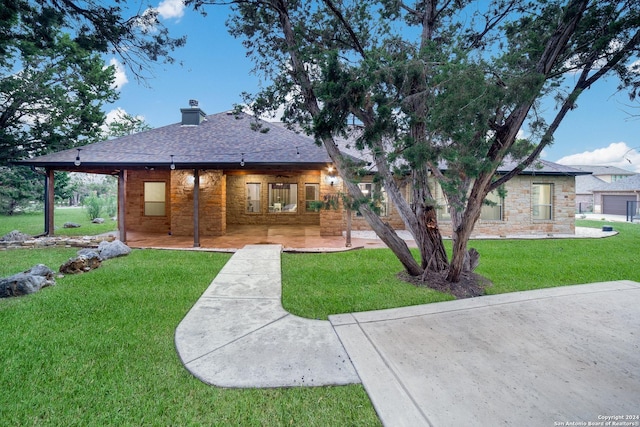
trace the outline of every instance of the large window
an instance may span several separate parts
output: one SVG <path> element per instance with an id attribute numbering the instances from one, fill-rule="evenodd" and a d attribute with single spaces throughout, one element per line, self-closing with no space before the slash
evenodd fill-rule
<path id="1" fill-rule="evenodd" d="M 485 199 L 489 204 L 484 203 L 481 209 L 481 214 L 480 219 L 485 220 L 503 220 L 503 205 L 504 199 L 500 197 L 497 191 L 492 191 L 487 195 Z"/>
<path id="2" fill-rule="evenodd" d="M 318 203 L 320 200 L 320 185 L 317 183 L 305 183 L 305 210 L 308 212 L 313 212 L 318 210 Z"/>
<path id="3" fill-rule="evenodd" d="M 532 219 L 537 220 L 553 220 L 553 184 L 547 183 L 534 183 L 532 187 Z"/>
<path id="4" fill-rule="evenodd" d="M 277 213 L 284 212 L 286 213 L 297 212 L 297 184 L 279 183 L 269 183 L 269 211 Z"/>
<path id="5" fill-rule="evenodd" d="M 166 182 L 144 182 L 144 216 L 166 216 Z"/>
<path id="6" fill-rule="evenodd" d="M 246 212 L 251 213 L 257 213 L 261 212 L 260 198 L 261 188 L 261 183 L 246 183 Z"/>

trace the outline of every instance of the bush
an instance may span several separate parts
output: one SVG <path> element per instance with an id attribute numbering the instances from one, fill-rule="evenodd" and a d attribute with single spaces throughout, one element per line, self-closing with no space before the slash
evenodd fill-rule
<path id="1" fill-rule="evenodd" d="M 105 203 L 104 200 L 96 196 L 88 196 L 83 201 L 83 206 L 90 220 L 93 220 L 101 216 L 101 213 Z"/>
<path id="2" fill-rule="evenodd" d="M 117 201 L 116 197 L 112 196 L 110 196 L 105 199 L 104 208 L 106 212 L 107 216 L 111 218 L 116 217 L 117 213 Z"/>

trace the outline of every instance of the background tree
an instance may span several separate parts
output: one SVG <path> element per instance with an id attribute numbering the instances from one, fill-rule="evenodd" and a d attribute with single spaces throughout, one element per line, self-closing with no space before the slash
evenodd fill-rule
<path id="1" fill-rule="evenodd" d="M 284 105 L 284 120 L 301 125 L 323 143 L 345 180 L 349 194 L 356 200 L 364 198 L 357 187 L 358 173 L 340 154 L 333 137 L 347 131 L 347 119 L 354 115 L 364 127 L 357 144 L 372 152 L 379 178 L 421 250 L 421 261 L 417 263 L 397 234 L 362 203 L 360 211 L 383 241 L 391 248 L 411 275 L 438 272 L 453 284 L 474 267 L 466 246 L 487 194 L 496 189 L 535 161 L 542 149 L 553 141 L 553 134 L 566 114 L 575 107 L 579 94 L 607 75 L 616 75 L 633 96 L 638 89 L 638 75 L 629 66 L 638 57 L 640 10 L 639 1 L 551 0 L 540 1 L 502 0 L 487 2 L 428 0 L 410 3 L 401 0 L 361 1 L 248 0 L 235 2 L 235 13 L 230 22 L 231 34 L 242 38 L 257 71 L 266 75 L 272 84 L 250 99 L 257 114 Z M 442 188 L 450 207 L 454 241 L 451 261 L 446 258 L 436 220 L 437 205 L 432 192 L 435 182 Z M 541 102 L 555 98 L 558 108 L 549 125 L 537 109 Z M 498 178 L 495 171 L 506 160 L 515 160 L 514 170 Z M 412 196 L 406 199 L 397 184 L 400 179 L 411 181 Z M 520 140 L 516 137 L 523 126 L 528 126 L 528 140 Z M 218 1 L 191 1 L 197 9 Z"/>
<path id="2" fill-rule="evenodd" d="M 105 7 L 93 1 L 51 0 L 0 0 L 0 167 L 3 171 L 0 186 L 1 204 L 6 212 L 13 212 L 17 206 L 35 197 L 34 189 L 42 186 L 42 179 L 28 169 L 7 166 L 12 161 L 86 144 L 98 138 L 104 119 L 102 105 L 118 98 L 113 86 L 114 67 L 106 67 L 99 54 L 117 54 L 140 80 L 149 76 L 151 63 L 162 60 L 173 62 L 170 51 L 184 44 L 185 38 L 170 38 L 166 29 L 157 19 L 157 11 L 153 9 L 140 10 L 137 2 L 129 8 L 124 0 Z M 140 123 L 129 123 L 122 128 L 140 126 Z"/>

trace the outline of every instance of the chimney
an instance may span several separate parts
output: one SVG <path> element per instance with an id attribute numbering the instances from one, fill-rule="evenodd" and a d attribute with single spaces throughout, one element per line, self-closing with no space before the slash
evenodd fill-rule
<path id="1" fill-rule="evenodd" d="M 189 102 L 190 108 L 183 108 L 180 110 L 182 114 L 182 125 L 193 125 L 197 126 L 203 122 L 206 116 L 206 114 L 199 108 L 197 100 L 191 99 Z"/>

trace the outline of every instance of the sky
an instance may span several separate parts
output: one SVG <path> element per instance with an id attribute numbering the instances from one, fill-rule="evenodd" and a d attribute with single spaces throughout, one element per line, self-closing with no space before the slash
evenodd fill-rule
<path id="1" fill-rule="evenodd" d="M 137 82 L 132 73 L 123 66 L 116 57 L 107 57 L 106 62 L 117 67 L 116 84 L 121 96 L 117 102 L 105 106 L 108 120 L 122 110 L 133 116 L 140 116 L 154 128 L 180 122 L 180 108 L 188 107 L 190 98 L 198 100 L 200 108 L 208 115 L 230 110 L 237 104 L 242 103 L 241 92 L 258 92 L 261 83 L 260 77 L 252 73 L 253 65 L 246 55 L 240 40 L 235 39 L 228 33 L 225 24 L 229 11 L 227 7 L 211 6 L 206 9 L 207 17 L 184 7 L 181 0 L 163 0 L 156 3 L 160 18 L 173 37 L 187 35 L 186 46 L 173 52 L 176 64 L 156 64 L 153 69 L 153 77 L 144 82 Z M 580 96 L 577 109 L 570 112 L 556 131 L 553 145 L 545 149 L 541 157 L 546 160 L 569 165 L 604 165 L 615 166 L 640 173 L 640 104 L 636 100 L 634 108 L 625 93 L 616 93 L 616 80 L 612 78 L 606 81 L 599 82 Z"/>

